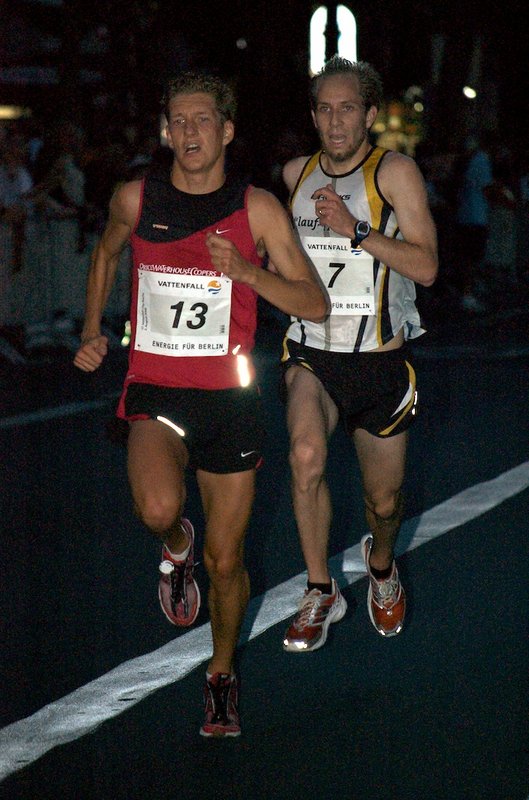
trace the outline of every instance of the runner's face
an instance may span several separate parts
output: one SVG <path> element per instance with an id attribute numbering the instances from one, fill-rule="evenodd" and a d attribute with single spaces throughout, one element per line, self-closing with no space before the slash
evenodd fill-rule
<path id="1" fill-rule="evenodd" d="M 376 117 L 376 111 L 374 107 L 366 111 L 360 93 L 357 79 L 352 76 L 334 75 L 323 80 L 320 85 L 315 109 L 312 113 L 314 123 L 319 134 L 322 147 L 331 162 L 342 165 L 353 159 L 363 145 L 368 145 L 368 127 L 374 120 L 373 113 Z"/>
<path id="2" fill-rule="evenodd" d="M 206 171 L 216 164 L 223 162 L 224 148 L 233 138 L 233 123 L 228 121 L 223 123 L 212 96 L 206 93 L 197 92 L 192 94 L 178 94 L 169 102 L 169 118 L 167 128 L 168 143 L 174 152 L 175 159 L 184 171 L 194 173 Z"/>

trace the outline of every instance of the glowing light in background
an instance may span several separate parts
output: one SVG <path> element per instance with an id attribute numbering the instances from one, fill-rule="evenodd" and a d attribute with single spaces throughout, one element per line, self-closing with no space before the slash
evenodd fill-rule
<path id="1" fill-rule="evenodd" d="M 310 28 L 310 72 L 313 76 L 322 69 L 326 60 L 325 55 L 326 46 L 325 31 L 328 15 L 328 9 L 324 6 L 319 6 L 311 17 Z M 342 57 L 353 61 L 357 61 L 357 34 L 356 21 L 352 12 L 343 5 L 338 5 L 337 10 L 337 23 L 339 31 L 338 40 L 338 54 Z"/>
<path id="2" fill-rule="evenodd" d="M 0 119 L 18 119 L 24 117 L 28 117 L 32 114 L 29 109 L 23 107 L 11 105 L 0 105 Z"/>
<path id="3" fill-rule="evenodd" d="M 124 328 L 124 333 L 121 340 L 121 346 L 126 347 L 130 344 L 131 334 L 131 325 L 130 320 L 126 320 Z"/>

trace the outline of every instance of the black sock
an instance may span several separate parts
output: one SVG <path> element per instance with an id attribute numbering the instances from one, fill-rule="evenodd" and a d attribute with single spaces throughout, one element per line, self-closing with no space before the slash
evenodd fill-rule
<path id="1" fill-rule="evenodd" d="M 393 563 L 389 567 L 383 570 L 379 570 L 372 567 L 369 568 L 373 576 L 376 579 L 380 581 L 385 580 L 390 577 L 393 567 Z"/>
<path id="2" fill-rule="evenodd" d="M 332 594 L 332 582 L 326 583 L 313 583 L 309 581 L 307 583 L 307 588 L 309 592 L 314 589 L 316 589 L 322 592 L 322 594 L 326 594 L 328 595 Z"/>

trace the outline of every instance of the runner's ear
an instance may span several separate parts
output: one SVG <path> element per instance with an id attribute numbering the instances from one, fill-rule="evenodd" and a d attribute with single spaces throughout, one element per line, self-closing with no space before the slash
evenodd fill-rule
<path id="1" fill-rule="evenodd" d="M 234 125 L 232 121 L 229 120 L 224 123 L 223 143 L 226 145 L 232 141 L 234 137 Z"/>
<path id="2" fill-rule="evenodd" d="M 378 110 L 376 106 L 372 105 L 367 112 L 366 117 L 366 126 L 368 131 L 374 123 L 378 114 Z"/>

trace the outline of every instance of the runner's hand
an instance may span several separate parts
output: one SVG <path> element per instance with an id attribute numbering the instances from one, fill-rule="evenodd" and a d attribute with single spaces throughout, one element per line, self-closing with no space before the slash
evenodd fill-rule
<path id="1" fill-rule="evenodd" d="M 212 264 L 217 271 L 234 280 L 246 283 L 251 283 L 256 268 L 242 257 L 236 246 L 228 239 L 223 236 L 217 235 L 209 232 L 206 236 L 206 245 L 209 251 Z"/>
<path id="2" fill-rule="evenodd" d="M 99 335 L 88 340 L 81 345 L 74 358 L 74 365 L 82 370 L 86 372 L 94 372 L 101 364 L 108 351 L 108 338 L 103 335 Z"/>
<path id="3" fill-rule="evenodd" d="M 331 183 L 316 190 L 312 195 L 311 199 L 315 200 L 315 207 L 316 213 L 322 224 L 329 227 L 332 231 L 341 235 L 352 237 L 357 219 L 350 213 L 342 198 L 333 190 Z"/>

